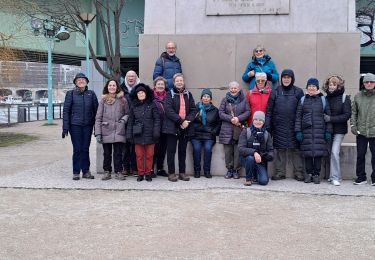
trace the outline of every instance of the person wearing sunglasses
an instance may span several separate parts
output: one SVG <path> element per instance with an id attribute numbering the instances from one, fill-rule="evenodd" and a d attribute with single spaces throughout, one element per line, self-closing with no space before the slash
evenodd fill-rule
<path id="1" fill-rule="evenodd" d="M 276 88 L 279 77 L 276 67 L 270 56 L 266 52 L 265 48 L 259 44 L 253 51 L 253 55 L 246 68 L 242 76 L 243 81 L 249 84 L 249 90 L 253 89 L 255 85 L 255 74 L 260 72 L 266 73 L 268 82 L 268 86 L 269 85 L 274 89 Z"/>
<path id="2" fill-rule="evenodd" d="M 375 88 L 375 75 L 371 73 L 367 73 L 363 79 L 364 88 L 360 92 L 355 95 L 352 105 L 352 113 L 350 121 L 351 127 L 351 131 L 356 137 L 357 151 L 356 174 L 357 178 L 354 182 L 355 185 L 366 184 L 367 182 L 367 178 L 365 170 L 365 164 L 367 147 L 370 146 L 372 168 L 371 181 L 371 185 L 375 187 Z"/>

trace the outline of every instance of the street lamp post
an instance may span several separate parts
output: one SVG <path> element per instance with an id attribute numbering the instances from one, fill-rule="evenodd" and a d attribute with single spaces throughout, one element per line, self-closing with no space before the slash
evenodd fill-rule
<path id="1" fill-rule="evenodd" d="M 96 15 L 97 14 L 87 13 L 80 13 L 78 16 L 81 21 L 85 24 L 86 45 L 86 76 L 89 77 L 90 77 L 89 59 L 90 55 L 89 48 L 89 30 L 88 28 L 90 23 L 95 19 Z"/>
<path id="2" fill-rule="evenodd" d="M 52 81 L 52 52 L 53 46 L 55 41 L 66 40 L 70 37 L 69 32 L 65 30 L 64 26 L 61 26 L 57 32 L 58 27 L 53 24 L 53 22 L 48 20 L 32 19 L 31 24 L 34 31 L 34 35 L 38 36 L 43 28 L 43 35 L 47 38 L 48 42 L 48 74 L 47 78 L 48 84 L 48 105 L 47 124 L 53 124 L 53 104 Z"/>

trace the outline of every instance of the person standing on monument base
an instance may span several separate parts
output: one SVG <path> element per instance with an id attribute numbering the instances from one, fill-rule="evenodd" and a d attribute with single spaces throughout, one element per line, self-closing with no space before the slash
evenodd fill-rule
<path id="1" fill-rule="evenodd" d="M 272 91 L 267 103 L 265 127 L 271 134 L 273 138 L 273 145 L 276 150 L 276 156 L 274 164 L 275 168 L 275 172 L 271 178 L 273 180 L 281 180 L 286 178 L 287 164 L 287 156 L 289 153 L 293 168 L 294 178 L 299 181 L 304 181 L 304 176 L 303 161 L 300 153 L 298 140 L 297 142 L 294 131 L 295 125 L 297 107 L 299 101 L 304 94 L 302 89 L 294 85 L 295 79 L 293 70 L 289 69 L 284 69 L 281 74 L 281 82 L 274 92 Z"/>
<path id="2" fill-rule="evenodd" d="M 88 89 L 87 85 L 89 82 L 88 78 L 82 73 L 78 73 L 73 80 L 75 87 L 73 90 L 69 90 L 66 94 L 63 109 L 63 125 L 62 138 L 65 138 L 70 132 L 73 149 L 73 155 L 72 159 L 73 163 L 73 180 L 80 180 L 80 172 L 82 172 L 82 178 L 89 179 L 94 179 L 94 176 L 90 172 L 90 164 L 89 149 L 98 106 L 98 100 L 94 91 Z"/>
<path id="3" fill-rule="evenodd" d="M 350 122 L 351 126 L 351 131 L 356 137 L 357 151 L 356 174 L 357 178 L 354 182 L 355 185 L 358 185 L 367 183 L 367 178 L 365 170 L 365 156 L 369 145 L 371 153 L 372 174 L 371 175 L 371 185 L 375 187 L 375 88 L 375 75 L 371 73 L 367 73 L 363 79 L 364 88 L 360 92 L 355 95 L 352 105 L 352 113 Z"/>
<path id="4" fill-rule="evenodd" d="M 159 76 L 160 76 L 164 77 L 167 81 L 167 86 L 168 90 L 172 89 L 174 85 L 173 78 L 173 76 L 177 73 L 182 73 L 182 67 L 180 61 L 180 59 L 176 56 L 177 44 L 174 42 L 170 41 L 166 43 L 166 51 L 162 53 L 155 63 L 155 66 L 153 74 L 153 80 L 157 79 L 155 78 Z"/>

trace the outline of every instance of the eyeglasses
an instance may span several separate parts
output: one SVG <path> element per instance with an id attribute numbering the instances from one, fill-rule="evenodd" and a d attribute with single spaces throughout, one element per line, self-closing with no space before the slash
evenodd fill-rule
<path id="1" fill-rule="evenodd" d="M 262 50 L 255 50 L 255 53 L 262 53 L 264 51 Z"/>
<path id="2" fill-rule="evenodd" d="M 256 82 L 261 83 L 262 82 L 266 82 L 266 80 L 256 80 Z"/>
<path id="3" fill-rule="evenodd" d="M 375 83 L 375 81 L 366 81 L 362 83 L 367 84 Z"/>

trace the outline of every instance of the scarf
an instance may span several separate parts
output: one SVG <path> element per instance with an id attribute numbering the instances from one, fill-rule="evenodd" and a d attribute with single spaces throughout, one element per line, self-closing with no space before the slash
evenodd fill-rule
<path id="1" fill-rule="evenodd" d="M 239 96 L 240 92 L 239 92 L 234 96 L 230 94 L 230 93 L 229 91 L 226 95 L 226 100 L 230 103 L 239 103 Z"/>
<path id="2" fill-rule="evenodd" d="M 154 90 L 154 97 L 157 101 L 161 102 L 165 99 L 167 92 L 165 90 L 162 92 L 156 92 L 156 90 Z"/>
<path id="3" fill-rule="evenodd" d="M 212 106 L 212 104 L 211 103 L 207 105 L 205 105 L 201 102 L 199 102 L 198 105 L 200 111 L 199 111 L 201 118 L 202 123 L 205 127 L 206 125 L 206 117 L 207 119 L 206 111 L 208 111 Z"/>
<path id="4" fill-rule="evenodd" d="M 265 129 L 264 127 L 260 128 L 256 128 L 252 123 L 250 126 L 250 129 L 253 137 L 260 143 L 263 143 L 265 141 L 264 136 Z"/>
<path id="5" fill-rule="evenodd" d="M 179 95 L 180 99 L 179 115 L 182 120 L 185 120 L 186 116 L 186 108 L 185 103 L 184 94 L 187 94 L 188 96 L 188 91 L 183 88 L 182 89 L 172 88 L 171 90 L 172 98 L 175 95 Z M 178 91 L 177 94 L 174 90 Z"/>

